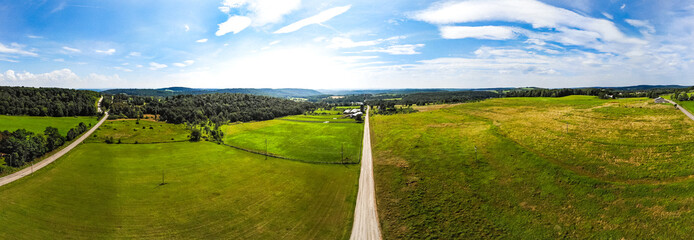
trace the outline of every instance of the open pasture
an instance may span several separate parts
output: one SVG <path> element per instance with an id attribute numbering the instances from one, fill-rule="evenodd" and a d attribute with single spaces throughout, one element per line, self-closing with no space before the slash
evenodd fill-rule
<path id="1" fill-rule="evenodd" d="M 56 237 L 74 239 L 104 239 L 119 238 L 142 239 L 348 239 L 357 187 L 358 166 L 325 165 L 309 164 L 276 159 L 265 160 L 262 156 L 241 151 L 225 146 L 207 142 L 159 144 L 123 144 L 85 143 L 51 165 L 30 176 L 0 188 L 0 239 L 52 239 Z"/>
<path id="2" fill-rule="evenodd" d="M 601 100 L 593 97 L 572 96 L 561 98 L 519 98 L 495 99 L 417 113 L 372 117 L 375 177 L 379 215 L 385 239 L 409 239 L 440 238 L 445 239 L 478 238 L 543 239 L 550 238 L 597 238 L 602 239 L 687 238 L 693 229 L 694 170 L 694 150 L 690 137 L 694 132 L 694 122 L 670 106 L 652 103 L 652 99 Z"/>
<path id="3" fill-rule="evenodd" d="M 99 143 L 103 143 L 108 139 L 112 138 L 116 142 L 120 139 L 122 143 L 155 143 L 181 141 L 185 141 L 189 139 L 190 131 L 186 129 L 185 125 L 179 124 L 171 124 L 163 122 L 157 122 L 150 120 L 109 120 L 104 123 L 93 135 L 86 140 L 86 142 Z"/>
<path id="4" fill-rule="evenodd" d="M 359 123 L 334 123 L 312 122 L 299 122 L 276 119 L 274 120 L 227 125 L 222 127 L 225 134 L 224 142 L 230 145 L 265 153 L 267 143 L 267 152 L 279 156 L 314 162 L 332 162 L 339 163 L 343 157 L 345 162 L 354 162 L 359 160 L 361 156 L 361 151 L 363 124 Z"/>
<path id="5" fill-rule="evenodd" d="M 77 117 L 47 117 L 25 116 L 16 116 L 0 115 L 0 131 L 8 130 L 12 132 L 18 129 L 22 129 L 42 135 L 46 127 L 56 127 L 61 135 L 65 136 L 69 130 L 69 129 L 77 127 L 80 122 L 84 122 L 88 126 L 96 124 L 98 120 L 96 116 L 90 117 L 79 116 Z"/>

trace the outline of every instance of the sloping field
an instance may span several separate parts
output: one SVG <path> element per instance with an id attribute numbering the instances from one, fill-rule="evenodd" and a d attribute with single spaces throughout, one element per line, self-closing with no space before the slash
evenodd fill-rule
<path id="1" fill-rule="evenodd" d="M 263 157 L 209 142 L 192 143 L 191 142 L 157 144 L 119 144 L 85 143 L 53 164 L 28 177 L 0 188 L 0 239 L 53 239 L 57 237 L 75 239 L 292 239 L 345 239 L 349 237 L 357 186 L 358 166 L 322 165 L 300 163 Z"/>
<path id="2" fill-rule="evenodd" d="M 688 238 L 693 230 L 694 215 L 692 211 L 694 195 L 694 149 L 691 138 L 694 133 L 694 123 L 671 106 L 654 104 L 648 99 L 602 100 L 592 97 L 572 96 L 563 98 L 521 98 L 495 99 L 406 115 L 376 116 L 371 120 L 378 208 L 384 239 L 416 239 L 433 238 L 452 239 L 485 238 L 538 239 L 555 238 L 588 238 L 609 239 Z"/>
<path id="3" fill-rule="evenodd" d="M 344 156 L 344 162 L 355 162 L 360 159 L 363 128 L 363 123 L 334 123 L 289 121 L 278 119 L 274 120 L 228 125 L 221 127 L 225 133 L 224 142 L 230 145 L 265 153 L 267 139 L 267 152 L 279 156 L 303 160 L 311 162 L 332 162 L 339 163 Z"/>
<path id="4" fill-rule="evenodd" d="M 14 116 L 0 115 L 0 131 L 8 130 L 12 132 L 18 129 L 22 129 L 42 135 L 46 127 L 56 127 L 61 135 L 65 136 L 69 130 L 69 129 L 77 127 L 80 122 L 84 122 L 88 126 L 96 124 L 98 120 L 96 116 L 92 117 L 46 117 L 24 116 Z"/>
<path id="5" fill-rule="evenodd" d="M 148 120 L 142 120 L 138 121 L 134 120 L 111 120 L 105 122 L 91 137 L 87 139 L 87 142 L 102 143 L 111 138 L 116 142 L 120 139 L 122 143 L 135 143 L 136 141 L 139 143 L 155 143 L 181 141 L 185 141 L 189 139 L 190 130 L 189 132 L 183 124 L 170 124 Z"/>

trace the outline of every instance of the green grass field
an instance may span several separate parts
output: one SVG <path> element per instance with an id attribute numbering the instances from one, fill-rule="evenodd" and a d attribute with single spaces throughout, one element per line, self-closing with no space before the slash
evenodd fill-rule
<path id="1" fill-rule="evenodd" d="M 342 114 L 338 115 L 332 114 L 330 115 L 295 115 L 284 117 L 279 119 L 299 121 L 319 122 L 322 123 L 326 122 L 333 123 L 357 123 L 355 119 L 349 118 L 344 118 Z"/>
<path id="2" fill-rule="evenodd" d="M 689 238 L 694 228 L 694 181 L 694 149 L 691 137 L 694 132 L 694 122 L 670 106 L 652 103 L 652 99 L 600 100 L 594 97 L 572 96 L 563 98 L 516 98 L 496 99 L 407 114 L 373 117 L 372 123 L 376 186 L 379 216 L 385 239 L 456 239 L 479 238 L 532 239 L 562 238 L 633 239 L 667 238 L 672 239 Z"/>
<path id="3" fill-rule="evenodd" d="M 0 239 L 52 239 L 58 238 L 81 239 L 111 239 L 115 238 L 148 239 L 347 239 L 349 236 L 357 188 L 358 166 L 326 165 L 308 164 L 276 159 L 265 160 L 260 156 L 209 142 L 181 142 L 158 144 L 121 144 L 85 143 L 54 163 L 32 175 L 0 188 Z M 162 171 L 166 184 L 162 185 Z"/>
<path id="4" fill-rule="evenodd" d="M 225 133 L 224 143 L 231 145 L 261 152 L 265 151 L 265 142 L 267 138 L 267 152 L 280 156 L 308 161 L 321 162 L 340 162 L 342 157 L 342 144 L 344 144 L 344 153 L 345 161 L 358 161 L 361 156 L 361 151 L 363 124 L 351 123 L 294 122 L 296 121 L 275 120 L 228 125 L 221 127 Z"/>
<path id="5" fill-rule="evenodd" d="M 81 122 L 83 122 L 89 126 L 89 124 L 95 125 L 98 121 L 97 116 L 91 117 L 45 117 L 23 116 L 14 116 L 0 115 L 0 131 L 8 130 L 9 131 L 14 131 L 22 128 L 35 133 L 43 134 L 45 128 L 50 126 L 58 129 L 61 135 L 65 136 L 70 129 L 76 127 Z"/>
<path id="6" fill-rule="evenodd" d="M 135 121 L 137 120 L 111 120 L 105 122 L 93 135 L 86 140 L 86 142 L 93 142 L 104 143 L 107 139 L 111 137 L 116 141 L 120 139 L 122 143 L 135 143 L 136 140 L 139 143 L 154 143 L 178 141 L 184 141 L 189 139 L 190 130 L 189 132 L 184 125 L 177 125 L 145 120 Z"/>

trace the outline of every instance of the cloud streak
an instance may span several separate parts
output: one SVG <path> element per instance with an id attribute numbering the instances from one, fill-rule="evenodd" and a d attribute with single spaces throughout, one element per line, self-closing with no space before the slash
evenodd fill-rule
<path id="1" fill-rule="evenodd" d="M 304 27 L 315 24 L 321 24 L 331 19 L 348 11 L 351 7 L 351 5 L 347 5 L 340 7 L 335 7 L 321 12 L 316 15 L 300 20 L 284 27 L 274 32 L 276 34 L 281 34 L 294 32 Z"/>

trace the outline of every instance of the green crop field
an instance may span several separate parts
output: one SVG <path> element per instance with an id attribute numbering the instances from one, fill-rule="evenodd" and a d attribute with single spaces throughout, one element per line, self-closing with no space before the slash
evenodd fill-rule
<path id="1" fill-rule="evenodd" d="M 342 117 L 344 116 L 342 115 L 337 115 L 334 114 L 330 115 L 295 115 L 284 117 L 279 119 L 299 121 L 318 122 L 322 123 L 326 122 L 333 123 L 357 123 L 355 119 Z"/>
<path id="2" fill-rule="evenodd" d="M 0 239 L 53 239 L 57 238 L 92 239 L 128 238 L 135 239 L 345 239 L 349 237 L 357 188 L 358 166 L 308 164 L 270 158 L 266 160 L 261 156 L 208 142 L 180 142 L 157 144 L 121 144 L 85 143 L 54 163 L 32 175 L 0 188 Z"/>
<path id="3" fill-rule="evenodd" d="M 338 123 L 304 122 L 289 121 L 277 119 L 275 120 L 228 125 L 221 127 L 225 133 L 224 142 L 230 145 L 257 151 L 264 153 L 267 139 L 267 151 L 278 156 L 316 162 L 340 162 L 342 157 L 342 147 L 344 143 L 344 161 L 357 161 L 361 155 L 363 124 L 359 123 Z"/>
<path id="4" fill-rule="evenodd" d="M 372 141 L 374 149 L 374 165 L 379 216 L 384 239 L 427 239 L 506 238 L 514 239 L 585 238 L 612 239 L 689 238 L 694 230 L 694 180 L 694 143 L 691 137 L 694 133 L 694 122 L 671 106 L 653 103 L 651 99 L 602 100 L 585 96 L 572 96 L 561 98 L 514 98 L 496 99 L 441 108 L 420 109 L 419 113 L 372 117 Z"/>
<path id="5" fill-rule="evenodd" d="M 81 122 L 83 122 L 89 126 L 89 124 L 95 125 L 98 121 L 97 116 L 91 117 L 46 117 L 24 116 L 14 116 L 0 115 L 0 131 L 8 130 L 9 131 L 14 131 L 18 129 L 25 129 L 28 131 L 36 133 L 43 134 L 45 128 L 50 126 L 58 129 L 61 135 L 65 136 L 69 130 L 69 129 L 74 128 Z"/>
<path id="6" fill-rule="evenodd" d="M 189 132 L 184 125 L 177 125 L 147 120 L 142 120 L 138 121 L 134 120 L 111 120 L 105 122 L 92 136 L 87 139 L 87 142 L 95 142 L 104 143 L 109 138 L 113 138 L 115 142 L 120 139 L 122 143 L 135 143 L 136 141 L 139 143 L 154 143 L 178 141 L 185 141 L 189 139 L 190 130 Z"/>

